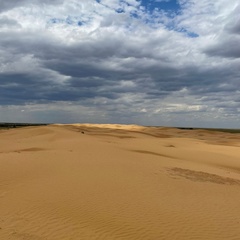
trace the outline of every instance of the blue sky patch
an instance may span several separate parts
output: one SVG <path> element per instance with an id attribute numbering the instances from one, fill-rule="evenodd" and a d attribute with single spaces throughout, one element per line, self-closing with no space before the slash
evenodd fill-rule
<path id="1" fill-rule="evenodd" d="M 118 13 L 124 13 L 124 10 L 121 8 L 114 10 Z"/>
<path id="2" fill-rule="evenodd" d="M 188 29 L 183 28 L 179 29 L 172 29 L 178 32 L 184 33 L 187 37 L 194 38 L 200 37 L 199 36 L 199 35 L 193 32 L 186 30 Z"/>
<path id="3" fill-rule="evenodd" d="M 164 0 L 142 0 L 141 3 L 142 6 L 146 7 L 147 10 L 151 12 L 157 9 L 160 10 L 167 11 L 171 11 L 178 12 L 181 8 L 177 0 L 168 0 L 170 1 Z"/>
<path id="4" fill-rule="evenodd" d="M 187 32 L 187 35 L 191 38 L 195 38 L 199 37 L 199 35 L 193 32 Z"/>
<path id="5" fill-rule="evenodd" d="M 53 18 L 49 20 L 49 23 L 54 24 L 63 24 L 72 25 L 83 26 L 86 22 L 79 19 L 80 18 L 72 17 L 68 16 L 67 18 Z"/>
<path id="6" fill-rule="evenodd" d="M 78 21 L 77 25 L 80 26 L 84 25 L 84 22 L 82 21 Z"/>

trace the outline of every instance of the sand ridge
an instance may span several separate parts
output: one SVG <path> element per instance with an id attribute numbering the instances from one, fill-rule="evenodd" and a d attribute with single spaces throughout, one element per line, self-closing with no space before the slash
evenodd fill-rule
<path id="1" fill-rule="evenodd" d="M 46 239 L 50 240 L 69 239 L 101 239 L 105 240 L 132 239 L 151 239 L 239 239 L 240 233 L 240 209 L 238 200 L 240 196 L 240 135 L 220 132 L 211 132 L 204 130 L 185 130 L 173 128 L 157 127 L 146 127 L 134 125 L 84 124 L 58 125 L 31 127 L 0 131 L 0 239 Z"/>

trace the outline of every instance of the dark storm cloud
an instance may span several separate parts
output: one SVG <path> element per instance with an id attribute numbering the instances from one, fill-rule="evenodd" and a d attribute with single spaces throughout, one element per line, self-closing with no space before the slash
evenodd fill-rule
<path id="1" fill-rule="evenodd" d="M 226 30 L 231 34 L 233 34 L 240 35 L 240 18 L 234 22 L 233 23 L 226 26 Z M 240 11 L 240 6 L 239 9 Z"/>
<path id="2" fill-rule="evenodd" d="M 39 78 L 33 75 L 26 75 L 12 74 L 10 75 L 1 75 L 0 78 L 1 83 L 0 88 L 0 100 L 1 104 L 8 105 L 20 105 L 26 103 L 37 102 L 41 103 L 41 102 L 64 101 L 78 101 L 84 99 L 92 99 L 96 97 L 103 97 L 113 99 L 117 98 L 118 93 L 129 92 L 129 89 L 123 90 L 116 88 L 114 91 L 114 86 L 110 87 L 109 90 L 102 88 L 97 87 L 92 85 L 91 79 L 85 85 L 83 79 L 78 79 L 70 80 L 69 83 L 60 85 L 55 83 L 49 82 L 45 79 L 43 77 Z M 104 86 L 104 81 L 97 85 Z"/>
<path id="3" fill-rule="evenodd" d="M 182 66 L 178 66 L 172 62 L 168 63 L 168 58 L 160 57 L 154 58 L 154 53 L 151 45 L 145 45 L 144 51 L 149 52 L 148 57 L 145 56 L 141 45 L 132 46 L 129 42 L 121 42 L 114 36 L 109 36 L 107 41 L 102 39 L 69 45 L 58 42 L 44 34 L 40 33 L 20 35 L 15 32 L 12 33 L 4 33 L 0 39 L 1 47 L 14 56 L 16 61 L 23 55 L 32 55 L 37 60 L 40 67 L 44 69 L 56 72 L 61 76 L 67 76 L 67 80 L 59 82 L 57 78 L 49 80 L 47 73 L 41 71 L 37 74 L 33 72 L 24 75 L 8 75 L 0 74 L 1 78 L 2 90 L 1 99 L 6 104 L 16 104 L 24 102 L 39 101 L 51 102 L 52 101 L 77 101 L 83 99 L 91 99 L 99 97 L 104 97 L 110 99 L 116 99 L 125 93 L 140 93 L 145 94 L 146 99 L 158 100 L 165 97 L 173 92 L 186 88 L 193 94 L 202 95 L 224 91 L 235 92 L 234 84 L 231 88 L 229 79 L 234 79 L 233 74 L 237 73 L 230 68 L 221 66 L 213 68 L 200 67 L 194 64 Z M 133 86 L 123 86 L 120 84 L 131 80 Z M 220 86 L 226 82 L 229 84 Z M 10 82 L 16 84 L 11 86 Z M 25 66 L 27 70 L 29 66 Z"/>
<path id="4" fill-rule="evenodd" d="M 25 36 L 16 43 L 12 37 L 12 41 L 5 41 L 9 38 L 2 39 L 4 47 L 14 54 L 21 54 L 19 53 L 32 54 L 38 58 L 42 67 L 58 73 L 69 78 L 61 83 L 53 80 L 49 80 L 46 73 L 14 75 L 8 75 L 0 74 L 1 78 L 2 92 L 1 96 L 2 100 L 6 104 L 17 104 L 26 101 L 30 102 L 39 100 L 47 102 L 56 101 L 77 101 L 83 99 L 91 99 L 97 97 L 103 97 L 111 99 L 117 99 L 121 94 L 128 93 L 144 93 L 147 99 L 159 99 L 164 97 L 173 92 L 186 88 L 190 90 L 192 94 L 208 95 L 210 93 L 224 91 L 234 91 L 236 88 L 230 88 L 229 84 L 222 87 L 217 87 L 226 82 L 231 75 L 231 69 L 224 68 L 218 69 L 202 69 L 195 65 L 181 67 L 175 66 L 167 66 L 165 62 L 158 62 L 151 65 L 146 64 L 152 59 L 144 58 L 135 58 L 130 54 L 124 59 L 117 50 L 111 59 L 111 54 L 105 54 L 112 51 L 112 47 L 103 46 L 102 57 L 100 53 L 101 43 L 96 43 L 95 49 L 99 49 L 97 54 L 89 47 L 88 52 L 85 48 L 85 44 L 81 45 L 67 46 L 54 44 L 53 42 L 35 41 L 28 36 L 29 40 L 26 44 L 25 40 Z M 123 81 L 132 81 L 135 86 L 120 86 Z M 110 68 L 114 61 L 124 63 L 118 68 Z M 130 65 L 126 65 L 123 61 L 129 57 L 134 60 Z M 103 64 L 105 60 L 107 64 Z"/>
<path id="5" fill-rule="evenodd" d="M 205 69 L 199 66 L 189 65 L 179 67 L 172 62 L 169 62 L 168 57 L 160 56 L 155 56 L 150 44 L 144 44 L 144 48 L 140 45 L 134 45 L 130 42 L 124 41 L 120 41 L 116 35 L 104 37 L 94 41 L 89 39 L 80 43 L 70 45 L 66 45 L 55 40 L 47 35 L 41 33 L 27 34 L 20 34 L 15 32 L 2 34 L 0 41 L 2 47 L 12 54 L 28 54 L 33 55 L 35 59 L 38 59 L 39 63 L 43 68 L 58 72 L 61 75 L 70 77 L 68 81 L 61 85 L 55 81 L 53 88 L 48 89 L 48 94 L 44 94 L 45 100 L 52 101 L 60 100 L 62 95 L 63 100 L 78 100 L 84 98 L 102 97 L 115 98 L 121 93 L 131 92 L 136 93 L 145 93 L 147 98 L 158 99 L 187 87 L 194 94 L 207 94 L 207 92 L 222 91 L 217 86 L 227 81 L 231 76 L 231 71 L 221 67 L 217 68 Z M 120 86 L 118 82 L 131 80 L 136 84 L 133 88 L 126 87 L 125 89 Z M 117 67 L 110 67 L 116 63 Z M 130 62 L 124 61 L 130 59 Z M 234 51 L 235 55 L 238 52 Z M 54 93 L 50 94 L 51 90 Z M 154 62 L 149 64 L 152 60 Z"/>
<path id="6" fill-rule="evenodd" d="M 210 56 L 219 56 L 229 58 L 240 58 L 240 47 L 239 49 L 240 36 L 238 37 L 237 37 L 232 36 L 227 39 L 223 41 L 219 41 L 219 42 L 212 46 L 207 48 L 204 52 Z"/>
<path id="7" fill-rule="evenodd" d="M 35 75 L 33 76 L 25 74 L 0 74 L 0 100 L 1 104 L 6 105 L 10 104 L 11 105 L 21 105 L 26 103 L 27 102 L 36 101 L 36 100 L 40 101 L 43 100 L 42 95 L 42 90 L 45 88 L 43 84 L 44 81 L 41 78 L 41 81 L 37 80 Z"/>

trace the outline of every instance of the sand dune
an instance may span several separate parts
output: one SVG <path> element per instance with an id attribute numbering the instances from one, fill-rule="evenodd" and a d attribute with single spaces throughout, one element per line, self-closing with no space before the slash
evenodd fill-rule
<path id="1" fill-rule="evenodd" d="M 71 240 L 121 240 L 130 240 L 217 239 L 240 239 L 240 134 L 234 134 L 201 130 L 185 130 L 170 128 L 145 127 L 133 125 L 116 125 L 84 124 L 60 125 L 33 127 L 0 131 L 0 239 L 7 240 Z"/>

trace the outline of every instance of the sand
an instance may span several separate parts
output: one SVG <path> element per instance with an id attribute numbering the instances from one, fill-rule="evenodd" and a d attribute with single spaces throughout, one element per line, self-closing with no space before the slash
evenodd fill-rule
<path id="1" fill-rule="evenodd" d="M 150 128 L 133 125 L 108 125 L 77 124 L 73 125 L 54 125 L 38 127 L 31 127 L 0 131 L 0 240 L 7 240 L 66 240 L 121 240 L 132 240 L 215 239 L 240 239 L 240 134 L 234 134 L 201 130 L 183 130 L 172 128 Z"/>

